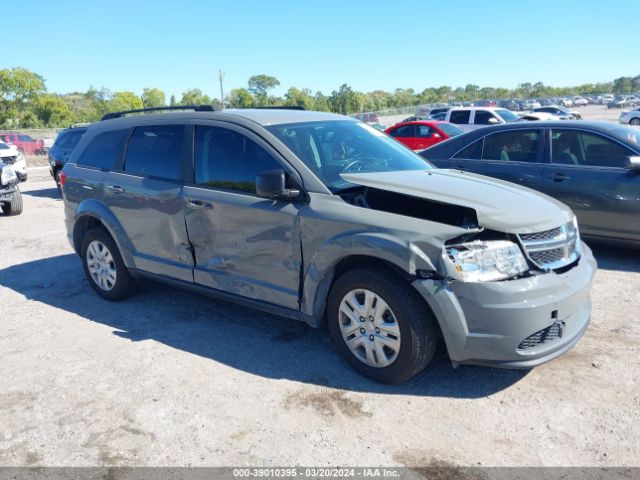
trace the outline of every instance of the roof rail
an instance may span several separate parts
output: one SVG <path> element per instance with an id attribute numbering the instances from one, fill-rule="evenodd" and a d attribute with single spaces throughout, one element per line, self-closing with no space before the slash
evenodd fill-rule
<path id="1" fill-rule="evenodd" d="M 123 116 L 134 113 L 142 113 L 162 111 L 173 110 L 182 110 L 205 111 L 210 111 L 208 112 L 216 111 L 212 105 L 182 105 L 180 106 L 149 107 L 148 108 L 128 110 L 125 111 L 111 112 L 104 115 L 101 120 L 105 120 L 123 117 Z"/>
<path id="2" fill-rule="evenodd" d="M 292 106 L 288 106 L 284 105 L 286 106 L 265 106 L 245 107 L 248 109 L 263 109 L 284 110 L 297 110 L 306 111 L 306 107 L 297 105 Z"/>

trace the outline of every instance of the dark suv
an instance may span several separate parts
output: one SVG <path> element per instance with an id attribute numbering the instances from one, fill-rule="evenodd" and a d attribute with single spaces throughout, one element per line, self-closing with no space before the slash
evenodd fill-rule
<path id="1" fill-rule="evenodd" d="M 566 206 L 529 189 L 476 175 L 436 169 L 401 144 L 360 121 L 328 113 L 280 109 L 241 110 L 174 112 L 137 116 L 115 113 L 88 128 L 60 175 L 69 240 L 81 258 L 89 284 L 102 297 L 115 301 L 133 294 L 138 279 L 151 278 L 319 326 L 326 324 L 337 349 L 356 370 L 380 382 L 397 383 L 423 370 L 434 354 L 437 338 L 442 335 L 452 362 L 528 368 L 567 352 L 583 335 L 590 319 L 589 292 L 596 265 L 589 249 L 581 242 L 574 215 Z"/>
<path id="2" fill-rule="evenodd" d="M 59 132 L 54 143 L 48 152 L 49 164 L 50 172 L 59 189 L 60 188 L 59 179 L 59 173 L 84 134 L 87 130 L 88 124 L 76 124 Z"/>

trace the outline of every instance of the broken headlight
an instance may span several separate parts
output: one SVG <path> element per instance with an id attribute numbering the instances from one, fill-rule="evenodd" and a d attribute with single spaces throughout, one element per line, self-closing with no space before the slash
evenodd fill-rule
<path id="1" fill-rule="evenodd" d="M 512 242 L 504 240 L 494 241 L 475 241 L 451 246 L 446 248 L 446 252 L 456 271 L 464 282 L 498 281 L 516 276 L 525 272 L 529 269 L 528 265 L 518 245 Z"/>

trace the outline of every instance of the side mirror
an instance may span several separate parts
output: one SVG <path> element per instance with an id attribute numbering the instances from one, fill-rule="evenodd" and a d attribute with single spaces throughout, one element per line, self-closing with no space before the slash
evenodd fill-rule
<path id="1" fill-rule="evenodd" d="M 628 159 L 628 165 L 631 170 L 638 172 L 640 172 L 640 156 L 629 156 Z"/>
<path id="2" fill-rule="evenodd" d="M 300 190 L 296 189 L 286 189 L 286 179 L 284 170 L 280 169 L 266 171 L 258 175 L 256 179 L 256 192 L 259 197 L 263 198 L 272 199 L 289 200 L 297 198 L 300 196 Z"/>
<path id="3" fill-rule="evenodd" d="M 488 123 L 493 125 L 496 124 L 500 123 L 499 120 L 494 117 L 488 119 Z"/>
<path id="4" fill-rule="evenodd" d="M 430 136 L 433 138 L 438 139 L 443 137 L 441 135 L 437 133 L 434 133 Z"/>

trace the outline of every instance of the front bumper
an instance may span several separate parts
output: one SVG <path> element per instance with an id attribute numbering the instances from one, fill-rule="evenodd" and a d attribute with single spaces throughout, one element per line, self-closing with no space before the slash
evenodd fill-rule
<path id="1" fill-rule="evenodd" d="M 550 272 L 522 279 L 498 282 L 445 282 L 436 280 L 415 280 L 413 285 L 429 304 L 440 324 L 451 360 L 456 363 L 486 365 L 509 368 L 528 368 L 547 362 L 569 350 L 580 340 L 587 328 L 590 319 L 591 305 L 589 294 L 597 265 L 589 248 L 583 244 L 581 257 L 577 265 L 567 272 L 560 274 Z M 539 342 L 522 347 L 522 343 L 533 335 L 550 328 L 555 332 L 561 331 L 560 336 L 550 336 Z"/>

